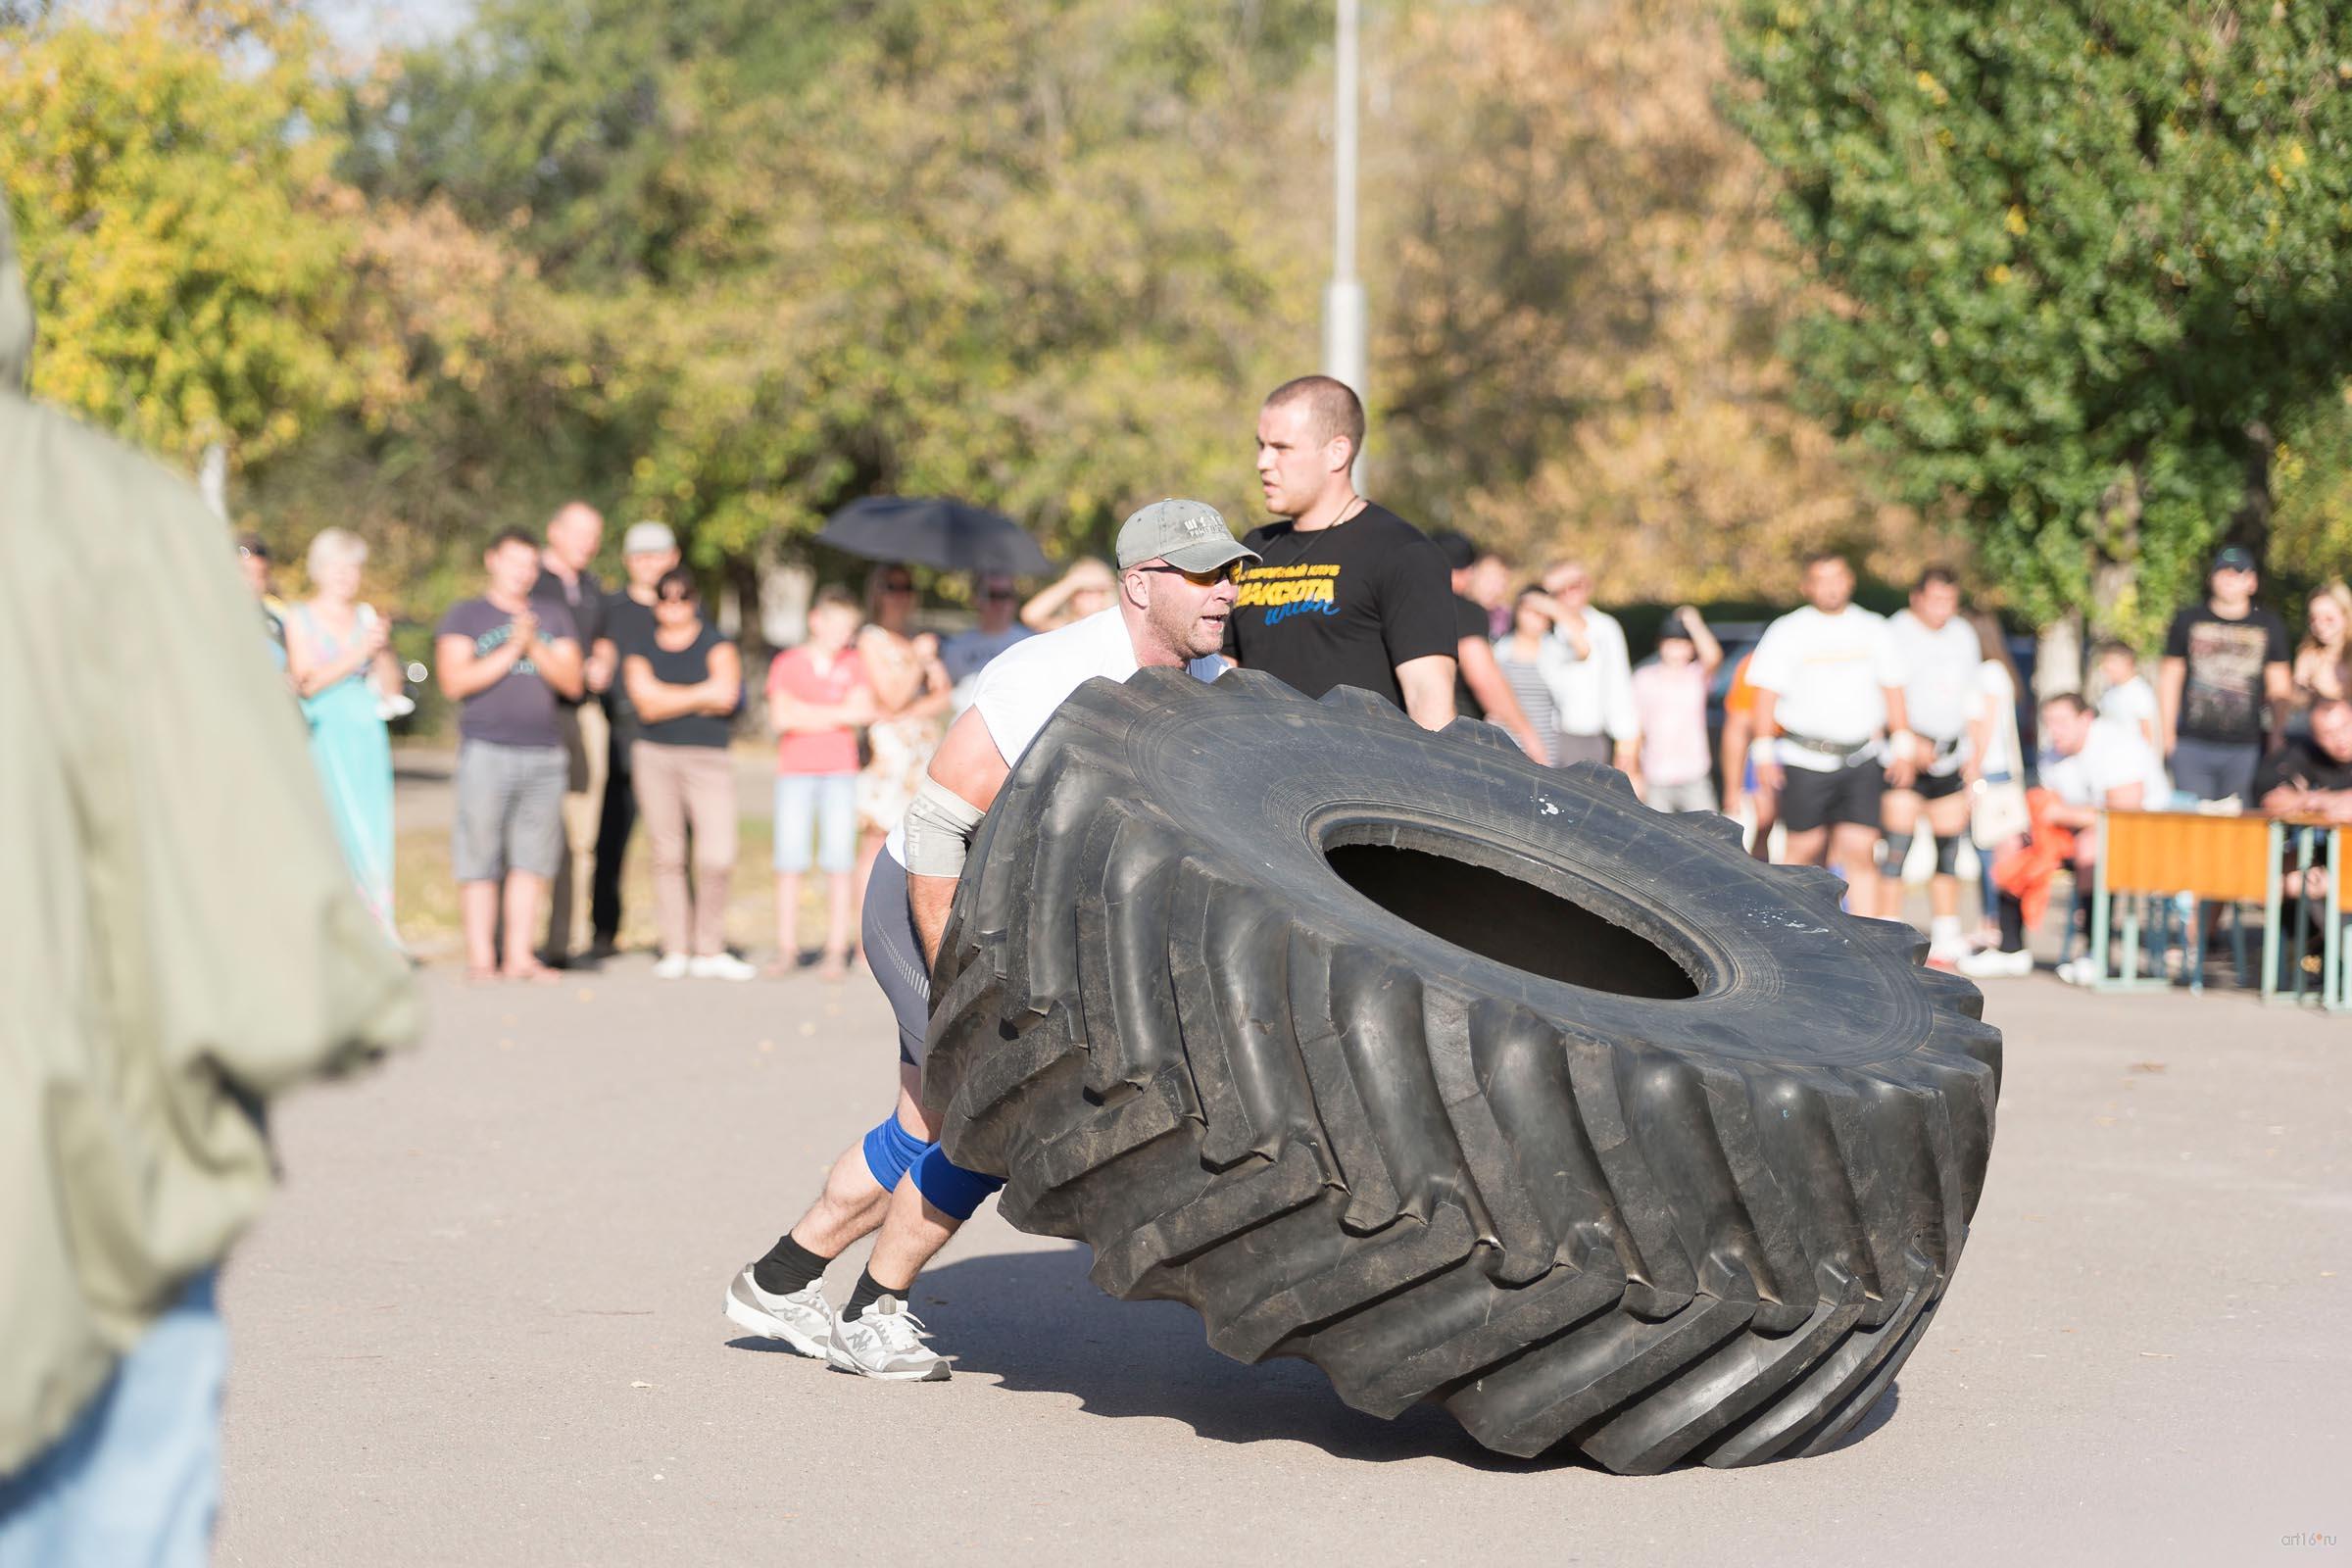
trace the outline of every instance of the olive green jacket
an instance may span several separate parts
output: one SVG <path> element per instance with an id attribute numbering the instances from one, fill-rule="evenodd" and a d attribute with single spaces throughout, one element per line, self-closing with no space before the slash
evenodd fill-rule
<path id="1" fill-rule="evenodd" d="M 217 1261 L 264 1202 L 272 1174 L 259 1108 L 272 1094 L 414 1039 L 421 1016 L 413 980 L 353 891 L 329 824 L 293 703 L 266 653 L 258 612 L 237 574 L 227 534 L 188 485 L 133 452 L 25 398 L 34 325 L 0 192 L 0 1476 L 17 1469 L 64 1432 L 187 1278 Z"/>

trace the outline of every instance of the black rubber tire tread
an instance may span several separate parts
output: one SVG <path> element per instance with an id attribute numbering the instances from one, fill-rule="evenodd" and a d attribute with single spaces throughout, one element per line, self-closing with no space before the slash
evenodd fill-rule
<path id="1" fill-rule="evenodd" d="M 2001 1051 L 1972 984 L 1920 966 L 1924 946 L 1907 927 L 1842 914 L 1835 876 L 1757 865 L 1722 818 L 1650 813 L 1613 769 L 1534 767 L 1491 725 L 1424 733 L 1387 704 L 1344 689 L 1317 705 L 1264 675 L 1235 670 L 1211 687 L 1171 671 L 1082 686 L 1025 755 L 981 827 L 940 954 L 924 1093 L 952 1158 L 1007 1178 L 1002 1212 L 1018 1227 L 1088 1243 L 1096 1281 L 1115 1297 L 1188 1301 L 1225 1354 L 1313 1359 L 1349 1404 L 1384 1417 L 1434 1398 L 1490 1448 L 1526 1456 L 1568 1443 L 1610 1470 L 1642 1474 L 1691 1459 L 1736 1466 L 1833 1446 L 1870 1409 L 1926 1329 L 1956 1266 L 1989 1159 Z M 1346 884 L 1321 857 L 1331 801 L 1347 802 L 1357 843 L 1494 842 L 1509 861 L 1561 866 L 1603 917 L 1645 938 L 1690 972 L 1700 995 L 1686 1001 L 1620 996 L 1516 970 L 1408 925 Z"/>

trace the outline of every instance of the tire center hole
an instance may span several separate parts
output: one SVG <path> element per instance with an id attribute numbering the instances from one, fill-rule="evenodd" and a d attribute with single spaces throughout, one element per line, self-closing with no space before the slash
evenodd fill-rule
<path id="1" fill-rule="evenodd" d="M 1382 844 L 1327 843 L 1323 851 L 1334 872 L 1352 889 L 1399 918 L 1440 939 L 1496 962 L 1559 982 L 1612 994 L 1653 1000 L 1688 1000 L 1698 995 L 1698 985 L 1674 957 L 1642 936 L 1552 891 L 1481 864 L 1409 848 Z"/>

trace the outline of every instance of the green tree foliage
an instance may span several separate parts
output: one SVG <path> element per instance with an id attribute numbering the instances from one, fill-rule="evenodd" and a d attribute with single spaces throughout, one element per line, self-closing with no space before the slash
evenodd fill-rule
<path id="1" fill-rule="evenodd" d="M 2280 434 L 2272 469 L 2277 504 L 2272 518 L 2268 564 L 2277 577 L 2309 585 L 2352 575 L 2352 384 L 2347 384 L 2337 397 L 2321 399 Z"/>
<path id="2" fill-rule="evenodd" d="M 33 390 L 182 462 L 219 440 L 239 464 L 269 461 L 337 411 L 380 417 L 405 392 L 393 354 L 353 331 L 351 260 L 361 236 L 357 196 L 330 176 L 336 144 L 310 129 L 332 105 L 319 70 L 318 37 L 290 4 L 120 4 L 103 15 L 22 6 L 0 36 L 0 182 L 13 206 L 42 335 Z"/>
<path id="3" fill-rule="evenodd" d="M 1290 245 L 1322 154 L 1274 108 L 1277 87 L 1313 62 L 1318 20 L 1305 0 L 1141 7 L 1110 0 L 885 0 L 882 4 L 769 6 L 704 0 L 672 8 L 504 0 L 458 45 L 408 62 L 358 139 L 362 182 L 402 201 L 439 194 L 477 224 L 509 223 L 580 325 L 601 416 L 631 449 L 624 504 L 688 528 L 702 560 L 742 559 L 865 491 L 949 492 L 994 503 L 1069 545 L 1094 538 L 1136 498 L 1186 489 L 1236 501 L 1249 478 L 1248 425 L 1259 384 L 1311 363 L 1315 263 Z"/>
<path id="4" fill-rule="evenodd" d="M 1605 561 L 1604 593 L 1727 599 L 1794 591 L 1804 552 L 1833 545 L 1855 549 L 1877 572 L 1897 577 L 1917 568 L 1930 542 L 1909 511 L 1878 503 L 1824 425 L 1798 409 L 1776 342 L 1808 293 L 1794 252 L 1774 216 L 1763 163 L 1712 101 L 1729 76 L 1713 0 L 1561 7 L 1533 0 L 1498 0 L 1475 7 L 1424 8 L 1384 30 L 1374 51 L 1381 92 L 1396 105 L 1368 189 L 1376 235 L 1372 280 L 1381 315 L 1372 390 L 1381 416 L 1374 482 L 1422 519 L 1452 524 L 1529 559 L 1575 550 Z"/>
<path id="5" fill-rule="evenodd" d="M 2266 446 L 2317 398 L 2333 398 L 2352 306 L 2352 12 L 2340 5 L 2185 6 L 2159 0 L 1743 0 L 1735 7 L 1734 57 L 1748 80 L 1734 113 L 1786 184 L 1783 218 L 1832 298 L 1793 338 L 1823 416 L 1886 457 L 1900 493 L 1922 508 L 1951 508 L 1980 539 L 1984 561 L 2031 616 L 2087 612 L 2099 627 L 2144 637 L 2197 582 L 2208 547 L 2238 518 L 2257 528 L 2267 500 Z"/>

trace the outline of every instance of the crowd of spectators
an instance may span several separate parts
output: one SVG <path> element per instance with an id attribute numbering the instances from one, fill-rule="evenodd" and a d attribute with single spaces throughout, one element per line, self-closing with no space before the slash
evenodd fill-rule
<path id="1" fill-rule="evenodd" d="M 1277 389 L 1260 415 L 1258 477 L 1272 522 L 1248 536 L 1261 561 L 1239 571 L 1226 654 L 1314 696 L 1354 685 L 1431 726 L 1483 716 L 1544 765 L 1614 764 L 1659 811 L 1723 811 L 1741 820 L 1757 857 L 1836 868 L 1856 910 L 1898 920 L 1925 880 L 1930 963 L 1986 978 L 2031 972 L 2027 939 L 2055 873 L 2088 885 L 2102 810 L 2249 809 L 2352 822 L 2351 593 L 2335 582 L 2313 594 L 2301 643 L 2257 599 L 2253 557 L 2233 546 L 2214 558 L 2207 595 L 2172 620 L 2152 681 L 2128 644 L 2097 645 L 2085 690 L 2048 696 L 2031 713 L 2039 756 L 2024 746 L 2025 681 L 1997 618 L 1966 605 L 1953 572 L 1929 568 L 1890 617 L 1855 604 L 1851 564 L 1831 552 L 1804 563 L 1802 605 L 1769 623 L 1734 658 L 1694 605 L 1669 610 L 1639 663 L 1621 619 L 1597 607 L 1590 565 L 1562 558 L 1528 575 L 1455 531 L 1430 535 L 1353 490 L 1362 409 L 1339 383 L 1312 376 Z M 558 510 L 539 538 L 510 529 L 483 554 L 483 592 L 451 608 L 434 634 L 434 674 L 460 711 L 453 851 L 469 970 L 477 977 L 528 980 L 618 951 L 622 862 L 637 820 L 650 838 L 660 976 L 746 980 L 759 972 L 730 944 L 725 922 L 736 855 L 736 773 L 729 755 L 748 692 L 741 653 L 709 619 L 668 526 L 640 521 L 622 538 L 618 588 L 595 576 L 605 520 L 577 501 Z M 945 636 L 922 625 L 914 570 L 892 563 L 813 596 L 804 641 L 772 656 L 762 687 L 774 747 L 774 976 L 808 965 L 836 980 L 859 957 L 862 882 L 982 669 L 1021 639 L 1108 610 L 1117 582 L 1104 563 L 1085 557 L 1033 596 L 1001 572 L 971 579 L 969 627 Z M 361 595 L 367 546 L 330 528 L 308 550 L 309 598 L 292 604 L 270 593 L 269 547 L 250 535 L 239 546 L 268 638 L 308 720 L 315 761 L 357 886 L 387 931 L 394 931 L 391 769 L 385 720 L 408 705 L 382 617 Z M 821 938 L 803 947 L 803 899 L 811 873 L 823 876 Z M 1963 874 L 1978 879 L 1976 924 L 1962 917 Z"/>

